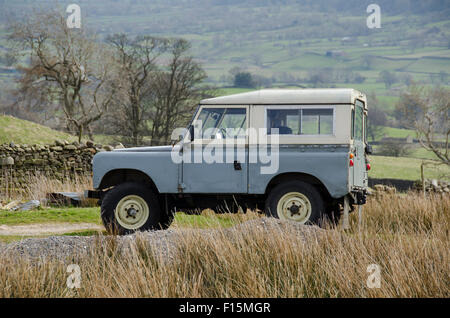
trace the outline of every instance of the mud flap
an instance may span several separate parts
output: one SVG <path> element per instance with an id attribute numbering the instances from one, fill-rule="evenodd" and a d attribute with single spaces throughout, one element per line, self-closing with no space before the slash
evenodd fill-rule
<path id="1" fill-rule="evenodd" d="M 347 194 L 344 198 L 343 211 L 343 217 L 342 226 L 344 230 L 346 230 L 350 229 L 349 218 L 350 206 L 349 197 Z"/>

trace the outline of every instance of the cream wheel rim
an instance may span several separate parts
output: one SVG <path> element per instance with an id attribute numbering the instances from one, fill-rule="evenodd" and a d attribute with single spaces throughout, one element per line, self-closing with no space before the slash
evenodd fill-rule
<path id="1" fill-rule="evenodd" d="M 124 228 L 130 230 L 136 230 L 143 226 L 147 221 L 149 217 L 149 208 L 147 203 L 144 199 L 139 196 L 135 195 L 128 195 L 120 200 L 115 210 L 115 217 L 118 223 Z"/>
<path id="2" fill-rule="evenodd" d="M 298 222 L 303 224 L 307 222 L 310 218 L 312 209 L 311 204 L 308 198 L 304 194 L 297 192 L 289 192 L 282 196 L 278 202 L 277 207 L 277 213 L 279 218 L 283 220 L 288 220 Z"/>

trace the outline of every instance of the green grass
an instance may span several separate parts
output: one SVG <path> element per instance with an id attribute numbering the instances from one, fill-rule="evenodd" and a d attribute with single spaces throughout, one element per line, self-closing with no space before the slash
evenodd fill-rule
<path id="1" fill-rule="evenodd" d="M 17 144 L 48 144 L 52 143 L 57 139 L 62 140 L 66 140 L 70 142 L 77 140 L 76 137 L 66 133 L 57 131 L 45 126 L 40 125 L 29 121 L 23 120 L 10 116 L 0 115 L 0 144 L 13 142 Z"/>
<path id="2" fill-rule="evenodd" d="M 437 156 L 432 152 L 420 147 L 413 149 L 409 155 L 407 156 L 409 157 L 421 159 L 425 159 L 438 160 Z"/>
<path id="3" fill-rule="evenodd" d="M 369 177 L 374 178 L 386 178 L 412 180 L 420 180 L 420 167 L 423 160 L 415 158 L 397 157 L 374 156 L 370 156 L 370 159 L 372 168 L 369 172 Z M 425 171 L 425 178 L 450 179 L 450 167 L 442 165 L 437 167 L 426 166 Z"/>
<path id="4" fill-rule="evenodd" d="M 101 224 L 100 213 L 100 208 L 49 208 L 47 209 L 40 209 L 36 210 L 19 212 L 15 211 L 0 211 L 0 225 L 7 225 L 30 224 L 41 223 L 57 223 L 61 222 L 74 223 L 90 223 Z"/>
<path id="5" fill-rule="evenodd" d="M 92 137 L 94 137 L 94 142 L 105 145 L 111 145 L 118 142 L 118 138 L 119 136 L 108 135 L 100 134 L 96 134 Z"/>
<path id="6" fill-rule="evenodd" d="M 100 212 L 100 208 L 50 208 L 19 212 L 3 211 L 0 210 L 0 225 L 21 225 L 41 223 L 58 223 L 62 222 L 69 223 L 88 223 L 101 224 Z M 239 215 L 233 214 L 209 214 L 191 215 L 183 213 L 176 213 L 173 225 L 178 227 L 199 228 L 224 227 L 228 227 L 238 223 L 240 219 Z"/>
<path id="7" fill-rule="evenodd" d="M 416 138 L 416 132 L 413 130 L 398 128 L 389 127 L 385 127 L 383 132 L 385 136 L 385 137 L 400 138 L 405 138 L 409 136 Z"/>
<path id="8" fill-rule="evenodd" d="M 183 213 L 176 213 L 175 219 L 173 225 L 174 226 L 186 228 L 211 228 L 226 227 L 230 227 L 237 224 L 241 222 L 240 215 L 234 214 L 214 214 L 190 215 Z"/>

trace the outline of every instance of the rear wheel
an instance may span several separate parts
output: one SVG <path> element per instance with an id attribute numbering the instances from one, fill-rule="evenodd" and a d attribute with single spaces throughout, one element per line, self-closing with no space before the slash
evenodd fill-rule
<path id="1" fill-rule="evenodd" d="M 170 225 L 172 219 L 162 214 L 157 197 L 153 191 L 143 184 L 131 182 L 118 185 L 107 193 L 102 201 L 101 210 L 101 215 L 103 223 L 109 233 L 113 233 L 122 235 L 132 233 L 136 231 L 141 231 L 154 230 L 166 228 Z"/>
<path id="2" fill-rule="evenodd" d="M 300 181 L 290 181 L 279 185 L 272 189 L 267 198 L 265 206 L 266 215 L 285 220 L 294 221 L 303 224 L 320 224 L 325 208 L 322 197 L 317 189 L 313 186 L 307 183 Z"/>

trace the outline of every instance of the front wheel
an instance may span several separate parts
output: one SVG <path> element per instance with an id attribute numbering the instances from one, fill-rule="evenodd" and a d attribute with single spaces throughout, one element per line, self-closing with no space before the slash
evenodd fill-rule
<path id="1" fill-rule="evenodd" d="M 162 215 L 159 203 L 157 197 L 154 192 L 143 184 L 131 182 L 120 184 L 108 192 L 102 202 L 101 209 L 101 215 L 103 223 L 109 233 L 124 235 L 138 231 L 157 230 L 166 227 L 167 219 Z"/>
<path id="2" fill-rule="evenodd" d="M 279 185 L 272 189 L 267 198 L 265 205 L 265 209 L 266 215 L 285 220 L 294 221 L 303 224 L 320 224 L 325 210 L 324 202 L 320 193 L 315 187 L 307 183 L 300 181 L 290 181 Z"/>

